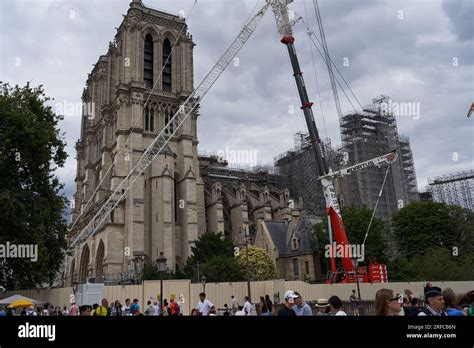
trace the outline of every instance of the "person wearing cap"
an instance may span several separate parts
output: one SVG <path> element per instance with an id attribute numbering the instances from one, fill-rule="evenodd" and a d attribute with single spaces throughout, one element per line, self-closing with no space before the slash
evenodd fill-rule
<path id="1" fill-rule="evenodd" d="M 441 288 L 434 286 L 426 286 L 424 290 L 425 300 L 428 304 L 428 306 L 422 309 L 418 316 L 448 316 L 444 309 L 445 305 L 444 299 L 443 297 Z"/>
<path id="2" fill-rule="evenodd" d="M 295 298 L 299 297 L 291 290 L 289 290 L 284 293 L 285 302 L 284 306 L 278 311 L 278 316 L 296 316 L 296 314 L 293 309 L 293 306 L 295 302 Z"/>
<path id="3" fill-rule="evenodd" d="M 316 316 L 328 316 L 329 314 L 329 303 L 327 299 L 323 298 L 317 300 L 316 306 L 318 310 Z"/>
<path id="4" fill-rule="evenodd" d="M 312 311 L 310 306 L 305 302 L 303 300 L 301 296 L 298 292 L 294 292 L 294 293 L 297 297 L 295 299 L 295 304 L 292 308 L 294 312 L 295 312 L 297 316 L 313 316 Z"/>

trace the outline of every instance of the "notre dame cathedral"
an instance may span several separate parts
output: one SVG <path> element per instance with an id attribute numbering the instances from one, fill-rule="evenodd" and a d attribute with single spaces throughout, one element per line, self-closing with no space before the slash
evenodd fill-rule
<path id="1" fill-rule="evenodd" d="M 304 217 L 301 201 L 290 199 L 288 191 L 279 185 L 277 175 L 264 171 L 248 173 L 227 169 L 226 165 L 212 157 L 198 156 L 197 122 L 199 115 L 197 110 L 185 122 L 170 140 L 164 152 L 157 157 L 135 183 L 97 232 L 83 245 L 76 247 L 72 256 L 67 257 L 63 284 L 84 283 L 89 277 L 106 278 L 135 269 L 147 261 L 154 261 L 163 253 L 170 271 L 182 268 L 190 254 L 194 241 L 205 232 L 222 233 L 233 238 L 237 246 L 244 239 L 242 231 L 248 231 L 256 245 L 266 249 L 274 260 L 282 278 L 300 279 L 305 272 L 314 279 L 318 274 L 317 261 L 309 247 L 302 226 L 307 226 L 309 220 Z M 105 55 L 100 56 L 88 78 L 82 99 L 86 107 L 82 117 L 80 138 L 76 145 L 77 156 L 76 191 L 74 198 L 73 219 L 75 223 L 70 235 L 70 240 L 75 238 L 128 174 L 142 154 L 179 108 L 193 90 L 193 41 L 183 18 L 161 11 L 145 7 L 140 0 L 133 0 Z"/>

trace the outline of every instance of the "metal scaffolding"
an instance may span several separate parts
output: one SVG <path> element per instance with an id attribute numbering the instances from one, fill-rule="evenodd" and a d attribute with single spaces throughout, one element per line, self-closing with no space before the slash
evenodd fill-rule
<path id="1" fill-rule="evenodd" d="M 366 106 L 360 111 L 347 113 L 343 115 L 341 126 L 342 150 L 348 160 L 347 165 L 353 165 L 384 154 L 395 149 L 399 155 L 397 161 L 392 165 L 375 215 L 389 224 L 394 212 L 411 202 L 419 200 L 413 157 L 408 137 L 399 135 L 395 117 L 384 105 L 390 103 L 390 98 L 386 96 L 381 96 L 374 99 L 372 104 Z M 344 205 L 365 206 L 373 210 L 383 181 L 386 169 L 374 167 L 344 178 L 343 183 L 343 189 Z"/>
<path id="2" fill-rule="evenodd" d="M 297 198 L 302 197 L 304 204 L 305 211 L 312 215 L 324 215 L 325 211 L 326 205 L 321 184 L 318 178 L 316 165 L 309 138 L 307 133 L 299 132 L 294 135 L 295 144 L 294 148 L 274 158 L 275 167 L 284 180 L 283 186 L 288 188 L 291 196 Z M 323 139 L 322 142 L 324 152 L 328 162 L 328 166 L 334 169 L 338 169 L 339 154 L 332 148 L 330 139 Z"/>
<path id="3" fill-rule="evenodd" d="M 342 147 L 337 149 L 332 148 L 330 139 L 323 140 L 323 147 L 330 167 L 335 170 L 369 160 L 394 150 L 399 154 L 397 161 L 391 167 L 383 193 L 378 205 L 376 216 L 389 223 L 394 212 L 411 202 L 419 200 L 414 162 L 408 136 L 399 135 L 394 115 L 386 110 L 382 104 L 390 101 L 388 97 L 382 96 L 373 100 L 373 104 L 367 105 L 360 111 L 353 111 L 344 114 L 341 120 L 341 129 Z M 291 150 L 275 158 L 275 166 L 286 181 L 285 186 L 289 189 L 292 196 L 303 198 L 305 209 L 312 214 L 321 215 L 325 213 L 325 203 L 320 182 L 317 177 L 315 163 L 306 133 L 299 132 L 294 135 L 295 147 Z M 341 206 L 365 206 L 373 210 L 384 179 L 386 168 L 372 167 L 335 181 L 336 190 Z"/>
<path id="4" fill-rule="evenodd" d="M 474 211 L 474 170 L 470 170 L 468 171 L 458 172 L 436 177 L 428 180 L 432 193 L 433 201 L 454 205 L 458 205 L 471 210 Z"/>

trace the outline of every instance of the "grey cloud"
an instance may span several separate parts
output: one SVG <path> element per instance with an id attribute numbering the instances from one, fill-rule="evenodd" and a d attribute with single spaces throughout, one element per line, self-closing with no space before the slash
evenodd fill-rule
<path id="1" fill-rule="evenodd" d="M 442 8 L 448 17 L 450 21 L 450 26 L 460 41 L 472 41 L 474 37 L 474 26 L 473 22 L 474 12 L 474 2 L 470 1 L 464 1 L 444 0 L 442 3 Z"/>
<path id="2" fill-rule="evenodd" d="M 472 17 L 472 0 L 448 1 L 379 1 L 319 0 L 331 56 L 363 105 L 378 94 L 389 94 L 394 101 L 414 101 L 420 103 L 422 112 L 420 119 L 402 117 L 398 119 L 399 131 L 411 137 L 419 185 L 423 188 L 427 177 L 473 167 L 473 119 L 466 119 L 467 108 L 473 100 L 474 89 L 472 24 L 467 20 Z M 9 3 L 7 12 L 5 2 L 1 2 L 1 79 L 21 84 L 33 78 L 35 84 L 44 84 L 48 94 L 58 101 L 79 101 L 87 75 L 100 55 L 105 53 L 128 6 L 129 0 L 100 0 L 86 2 L 77 0 L 24 0 Z M 307 129 L 298 106 L 299 101 L 285 47 L 281 43 L 272 14 L 268 13 L 261 25 L 238 55 L 240 67 L 230 66 L 203 101 L 198 126 L 200 150 L 217 151 L 225 148 L 258 150 L 258 160 L 271 165 L 273 157 L 293 146 L 293 133 Z M 235 37 L 257 2 L 253 0 L 199 0 L 188 23 L 195 42 L 195 85 L 201 80 Z M 321 92 L 321 101 L 317 94 L 310 47 L 304 26 L 300 22 L 295 29 L 296 45 L 311 98 L 315 103 L 315 116 L 322 137 L 324 134 L 320 105 L 324 111 L 327 132 L 334 145 L 340 143 L 339 126 L 327 72 L 320 56 L 315 52 L 316 70 Z M 67 116 L 60 126 L 67 134 L 69 159 L 66 167 L 58 172 L 70 196 L 74 190 L 75 162 L 74 144 L 79 135 L 80 117 Z M 175 13 L 184 10 L 186 14 L 193 5 L 193 0 L 143 0 L 146 5 Z M 316 30 L 312 0 L 306 0 L 307 22 Z M 304 1 L 297 1 L 290 6 L 297 14 L 305 16 Z M 340 91 L 343 110 L 351 110 L 349 103 Z M 22 67 L 14 68 L 15 57 L 22 57 Z M 452 162 L 452 152 L 459 152 L 459 161 Z M 287 112 L 290 105 L 294 105 L 296 113 L 292 115 Z M 345 57 L 349 58 L 349 67 L 341 65 Z M 460 65 L 453 68 L 452 61 L 455 56 Z M 403 11 L 403 19 L 398 18 L 399 11 Z M 69 18 L 73 10 L 75 19 Z"/>

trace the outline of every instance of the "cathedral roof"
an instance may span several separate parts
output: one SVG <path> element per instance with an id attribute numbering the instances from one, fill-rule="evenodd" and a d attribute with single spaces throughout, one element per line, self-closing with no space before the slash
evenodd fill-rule
<path id="1" fill-rule="evenodd" d="M 282 254 L 286 254 L 286 244 L 287 236 L 289 228 L 289 225 L 282 221 L 265 221 L 268 230 L 273 242 L 277 249 L 280 255 Z"/>
<path id="2" fill-rule="evenodd" d="M 299 219 L 299 220 L 295 228 L 293 224 L 282 221 L 264 221 L 274 244 L 277 248 L 280 256 L 286 256 L 308 252 L 313 252 L 311 240 L 312 236 L 311 232 L 311 225 L 319 223 L 321 219 L 311 216 L 307 216 Z M 293 233 L 299 240 L 299 247 L 297 251 L 292 250 L 292 240 Z"/>

